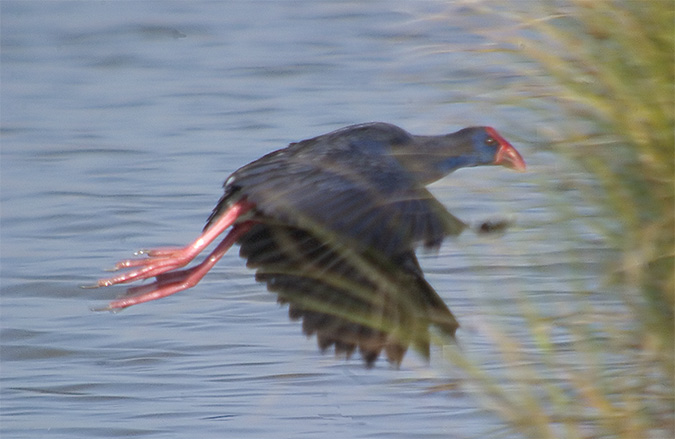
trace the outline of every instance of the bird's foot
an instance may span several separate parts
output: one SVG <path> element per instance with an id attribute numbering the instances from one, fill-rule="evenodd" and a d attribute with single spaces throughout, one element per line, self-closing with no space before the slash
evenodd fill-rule
<path id="1" fill-rule="evenodd" d="M 231 226 L 243 215 L 252 209 L 255 205 L 245 200 L 240 200 L 234 204 L 195 240 L 187 246 L 179 248 L 160 248 L 135 252 L 137 256 L 146 255 L 146 258 L 127 259 L 119 262 L 109 271 L 115 271 L 125 269 L 132 269 L 116 276 L 100 279 L 94 284 L 84 288 L 92 288 L 105 287 L 113 285 L 132 282 L 158 276 L 185 266 L 201 252 L 218 236 Z"/>
<path id="2" fill-rule="evenodd" d="M 134 269 L 115 276 L 98 280 L 92 287 L 104 287 L 118 284 L 131 282 L 157 276 L 184 266 L 188 263 L 196 256 L 194 246 L 191 245 L 183 248 L 164 248 L 149 250 L 144 250 L 135 254 L 140 255 L 147 255 L 147 258 L 128 259 L 118 262 L 110 271 L 116 271 L 124 269 L 132 268 Z"/>

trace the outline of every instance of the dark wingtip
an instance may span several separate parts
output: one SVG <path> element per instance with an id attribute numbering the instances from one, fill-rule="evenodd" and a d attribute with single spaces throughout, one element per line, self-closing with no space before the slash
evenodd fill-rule
<path id="1" fill-rule="evenodd" d="M 505 219 L 497 219 L 495 220 L 487 220 L 482 222 L 474 227 L 474 230 L 479 234 L 492 234 L 503 233 L 512 225 L 512 221 Z"/>

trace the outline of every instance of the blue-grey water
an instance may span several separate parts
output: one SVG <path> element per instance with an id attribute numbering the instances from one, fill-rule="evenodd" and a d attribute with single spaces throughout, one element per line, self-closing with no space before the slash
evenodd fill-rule
<path id="1" fill-rule="evenodd" d="M 0 437 L 5 438 L 179 438 L 274 438 L 291 437 L 390 438 L 491 437 L 505 432 L 501 421 L 471 396 L 461 377 L 436 348 L 429 364 L 410 351 L 398 371 L 381 359 L 371 371 L 364 368 L 358 356 L 347 362 L 319 353 L 314 339 L 306 339 L 299 328 L 232 251 L 195 289 L 114 314 L 90 311 L 124 292 L 124 288 L 80 290 L 106 274 L 101 270 L 143 248 L 183 244 L 196 237 L 221 193 L 221 184 L 230 172 L 271 150 L 350 124 L 376 120 L 395 123 L 417 134 L 442 134 L 471 124 L 493 125 L 515 144 L 528 163 L 529 173 L 519 174 L 498 167 L 461 170 L 431 188 L 452 213 L 471 223 L 502 217 L 514 223 L 504 236 L 484 237 L 469 232 L 420 259 L 430 280 L 461 321 L 459 342 L 489 370 L 499 370 L 500 358 L 489 349 L 488 337 L 497 322 L 516 334 L 523 322 L 513 298 L 528 297 L 539 307 L 564 303 L 573 278 L 591 284 L 601 264 L 570 265 L 577 249 L 589 261 L 602 261 L 607 250 L 593 233 L 568 233 L 574 226 L 560 220 L 559 201 L 576 203 L 574 191 L 542 193 L 540 181 L 566 175 L 573 181 L 583 178 L 567 171 L 508 121 L 539 124 L 538 116 L 514 108 L 490 105 L 492 95 L 503 93 L 513 77 L 492 57 L 458 49 L 486 44 L 465 30 L 466 23 L 489 25 L 489 15 L 445 1 L 301 1 L 161 2 L 1 1 L 1 35 L 1 352 Z"/>

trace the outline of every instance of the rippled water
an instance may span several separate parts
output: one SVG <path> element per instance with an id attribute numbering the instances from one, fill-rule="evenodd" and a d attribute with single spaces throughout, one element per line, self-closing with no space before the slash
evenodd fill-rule
<path id="1" fill-rule="evenodd" d="M 485 355 L 487 367 L 499 367 L 482 340 L 481 329 L 486 321 L 520 322 L 511 299 L 513 291 L 528 293 L 540 304 L 563 301 L 571 278 L 592 277 L 597 268 L 589 263 L 583 271 L 570 271 L 569 248 L 576 248 L 592 260 L 602 260 L 606 251 L 593 234 L 569 236 L 550 226 L 552 201 L 533 184 L 551 171 L 550 158 L 504 123 L 510 116 L 481 102 L 509 80 L 499 67 L 462 52 L 442 50 L 457 43 L 472 44 L 476 38 L 434 16 L 448 10 L 447 1 L 381 2 L 296 1 L 292 2 L 30 2 L 5 0 L 0 4 L 2 24 L 1 291 L 1 435 L 8 438 L 219 437 L 419 437 L 485 437 L 500 429 L 500 422 L 467 395 L 456 372 L 434 351 L 430 365 L 410 352 L 398 371 L 381 361 L 367 371 L 358 358 L 346 362 L 318 352 L 315 340 L 302 337 L 300 328 L 253 277 L 235 251 L 228 255 L 198 287 L 158 302 L 137 306 L 117 314 L 91 312 L 124 290 L 82 290 L 77 286 L 94 282 L 106 268 L 140 248 L 183 244 L 196 236 L 221 193 L 221 182 L 236 168 L 283 145 L 354 123 L 377 120 L 395 123 L 417 134 L 437 134 L 473 124 L 492 124 L 515 143 L 530 166 L 528 175 L 495 168 L 462 170 L 431 188 L 453 213 L 470 222 L 506 217 L 516 224 L 504 237 L 480 237 L 470 232 L 421 259 L 430 280 L 464 325 L 458 336 L 466 348 Z M 469 8 L 453 7 L 453 17 L 481 20 Z M 487 300 L 502 300 L 496 308 L 482 307 Z"/>

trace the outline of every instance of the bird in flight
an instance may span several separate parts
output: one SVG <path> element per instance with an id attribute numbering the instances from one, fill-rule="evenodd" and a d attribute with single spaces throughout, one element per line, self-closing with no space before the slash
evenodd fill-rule
<path id="1" fill-rule="evenodd" d="M 128 288 L 124 296 L 113 301 L 104 309 L 116 310 L 165 297 L 196 285 L 234 243 L 240 245 L 240 255 L 256 273 L 256 279 L 277 295 L 280 303 L 289 305 L 290 318 L 302 321 L 303 332 L 308 336 L 315 335 L 322 352 L 334 345 L 336 354 L 350 357 L 357 347 L 367 366 L 372 366 L 383 350 L 391 363 L 399 365 L 409 346 L 429 357 L 429 327 L 433 326 L 453 338 L 459 325 L 453 314 L 424 277 L 415 253 L 417 247 L 437 248 L 446 236 L 458 235 L 467 226 L 454 216 L 426 189 L 427 185 L 460 168 L 487 165 L 500 165 L 519 171 L 525 171 L 525 162 L 515 148 L 491 127 L 469 127 L 447 135 L 431 136 L 413 135 L 394 125 L 378 122 L 350 126 L 316 137 L 298 142 L 268 154 L 238 169 L 224 182 L 224 194 L 209 217 L 201 235 L 186 247 L 145 250 L 137 253 L 145 257 L 123 260 L 115 265 L 115 270 L 124 270 L 118 275 L 98 281 L 93 287 L 103 287 L 154 278 L 153 282 Z M 184 268 L 223 233 L 222 241 L 199 263 L 190 268 Z"/>

